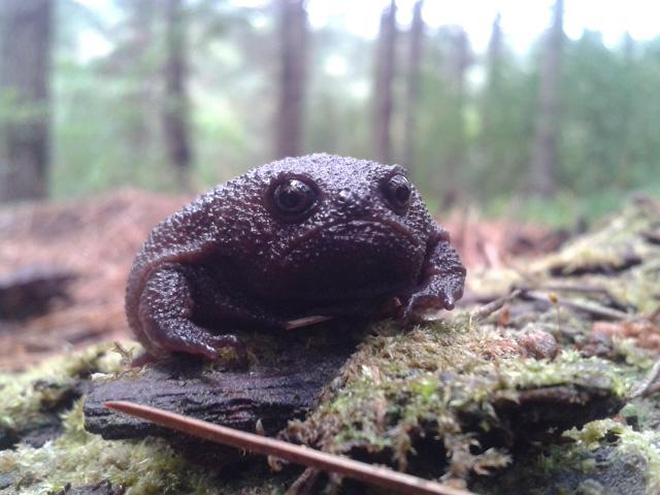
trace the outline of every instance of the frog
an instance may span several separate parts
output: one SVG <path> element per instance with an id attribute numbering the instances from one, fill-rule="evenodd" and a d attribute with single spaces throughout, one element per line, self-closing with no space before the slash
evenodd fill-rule
<path id="1" fill-rule="evenodd" d="M 289 157 L 257 167 L 206 192 L 154 227 L 136 257 L 128 278 L 125 303 L 129 325 L 149 356 L 158 359 L 182 353 L 216 361 L 228 348 L 245 357 L 245 345 L 236 333 L 241 329 L 277 330 L 288 328 L 290 321 L 321 320 L 367 321 L 387 316 L 396 318 L 405 328 L 429 310 L 452 310 L 463 294 L 466 271 L 447 231 L 435 222 L 403 166 L 382 164 L 367 160 L 321 153 L 298 157 Z"/>

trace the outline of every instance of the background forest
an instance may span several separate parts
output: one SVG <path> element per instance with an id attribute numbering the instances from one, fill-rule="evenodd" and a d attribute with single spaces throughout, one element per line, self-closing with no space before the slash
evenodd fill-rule
<path id="1" fill-rule="evenodd" d="M 128 185 L 156 190 L 179 191 L 200 190 L 278 157 L 323 151 L 407 165 L 431 206 L 439 211 L 452 206 L 480 203 L 486 211 L 571 223 L 579 216 L 591 217 L 617 207 L 631 191 L 660 192 L 660 37 L 635 38 L 623 25 L 619 40 L 606 40 L 601 33 L 587 29 L 574 36 L 566 35 L 565 14 L 577 0 L 520 2 L 519 25 L 533 7 L 547 20 L 529 45 L 515 45 L 505 27 L 511 23 L 517 7 L 499 10 L 497 2 L 474 3 L 473 17 L 489 16 L 489 42 L 477 47 L 466 27 L 440 17 L 435 0 L 335 2 L 327 0 L 4 0 L 0 2 L 0 202 L 49 197 L 61 200 Z M 349 27 L 346 9 L 363 11 L 364 32 Z"/>

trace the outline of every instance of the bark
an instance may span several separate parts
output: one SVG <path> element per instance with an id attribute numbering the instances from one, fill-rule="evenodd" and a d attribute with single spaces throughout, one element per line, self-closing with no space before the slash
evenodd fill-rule
<path id="1" fill-rule="evenodd" d="M 50 159 L 50 133 L 49 128 L 50 110 L 49 78 L 51 43 L 51 22 L 53 3 L 49 0 L 3 0 L 0 5 L 0 108 L 2 112 L 0 124 L 0 202 L 46 198 L 48 189 L 48 171 Z"/>
<path id="2" fill-rule="evenodd" d="M 308 30 L 306 8 L 306 0 L 279 0 L 280 14 L 280 25 L 281 63 L 279 104 L 276 127 L 276 149 L 277 157 L 298 156 L 301 151 L 303 120 L 303 109 L 306 86 Z"/>
<path id="3" fill-rule="evenodd" d="M 165 10 L 167 31 L 166 36 L 167 52 L 164 70 L 165 86 L 165 106 L 163 119 L 165 144 L 170 165 L 175 171 L 180 184 L 186 189 L 190 189 L 192 153 L 191 149 L 188 123 L 189 117 L 189 102 L 186 84 L 188 76 L 186 36 L 186 20 L 182 0 L 167 0 Z"/>
<path id="4" fill-rule="evenodd" d="M 410 172 L 414 175 L 416 167 L 415 158 L 415 145 L 417 125 L 417 114 L 418 108 L 421 61 L 423 48 L 424 28 L 424 24 L 422 16 L 422 11 L 424 0 L 417 0 L 414 7 L 412 24 L 410 30 L 410 50 L 409 54 L 406 95 L 406 104 L 404 157 L 403 162 Z"/>
<path id="5" fill-rule="evenodd" d="M 125 400 L 173 411 L 199 419 L 234 428 L 254 432 L 260 423 L 264 433 L 272 436 L 286 426 L 289 420 L 303 417 L 314 404 L 321 391 L 337 374 L 341 366 L 355 350 L 356 342 L 333 337 L 323 345 L 309 339 L 281 336 L 249 348 L 253 360 L 249 370 L 235 370 L 206 365 L 198 360 L 180 357 L 167 363 L 149 365 L 137 377 L 129 373 L 113 380 L 94 384 L 84 404 L 85 428 L 108 439 L 142 438 L 148 435 L 167 438 L 190 457 L 210 458 L 210 446 L 200 453 L 200 440 L 192 440 L 187 444 L 181 442 L 181 435 L 158 426 L 110 411 L 103 404 L 111 400 Z M 225 448 L 220 448 L 220 454 L 224 453 Z"/>
<path id="6" fill-rule="evenodd" d="M 546 36 L 541 66 L 538 108 L 532 165 L 530 173 L 530 189 L 532 193 L 542 196 L 550 196 L 556 191 L 556 176 L 558 164 L 558 146 L 560 99 L 561 59 L 564 35 L 563 30 L 563 17 L 564 7 L 563 0 L 556 0 L 553 9 L 553 17 L 552 24 Z"/>
<path id="7" fill-rule="evenodd" d="M 382 13 L 380 25 L 380 32 L 377 51 L 374 96 L 375 104 L 373 126 L 373 152 L 376 159 L 382 163 L 392 163 L 391 125 L 393 104 L 392 86 L 396 68 L 395 55 L 395 48 L 397 32 L 396 25 L 396 0 L 391 0 L 390 5 Z"/>

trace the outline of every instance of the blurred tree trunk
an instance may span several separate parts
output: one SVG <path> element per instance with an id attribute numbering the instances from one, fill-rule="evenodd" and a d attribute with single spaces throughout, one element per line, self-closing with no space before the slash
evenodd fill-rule
<path id="1" fill-rule="evenodd" d="M 50 110 L 49 77 L 50 65 L 52 0 L 1 0 L 0 8 L 0 202 L 5 202 L 24 199 L 38 199 L 47 197 L 48 187 L 48 171 L 50 159 L 50 134 L 49 130 Z"/>
<path id="2" fill-rule="evenodd" d="M 555 0 L 552 23 L 550 28 L 546 35 L 541 63 L 538 108 L 532 164 L 530 174 L 530 191 L 535 194 L 543 196 L 550 196 L 556 191 L 556 176 L 558 164 L 558 142 L 560 101 L 561 61 L 564 34 L 563 29 L 563 21 L 564 5 L 563 0 Z"/>
<path id="3" fill-rule="evenodd" d="M 166 0 L 166 60 L 164 69 L 165 85 L 165 105 L 163 118 L 165 143 L 169 160 L 172 167 L 176 172 L 179 183 L 184 189 L 190 189 L 192 152 L 190 145 L 189 126 L 189 103 L 186 85 L 188 76 L 186 39 L 187 23 L 182 0 Z"/>
<path id="4" fill-rule="evenodd" d="M 154 130 L 149 123 L 158 121 L 157 116 L 153 115 L 154 111 L 157 107 L 154 101 L 155 96 L 153 90 L 155 79 L 158 75 L 150 61 L 150 51 L 153 44 L 153 22 L 157 12 L 156 0 L 141 0 L 137 2 L 130 1 L 125 8 L 130 9 L 130 30 L 131 34 L 125 55 L 128 59 L 128 69 L 135 79 L 135 89 L 127 95 L 126 102 L 132 110 L 130 124 L 127 131 L 127 139 L 130 144 L 131 159 L 133 163 L 142 165 L 149 159 L 150 149 L 154 140 Z M 131 167 L 131 173 L 135 175 L 139 167 Z"/>
<path id="5" fill-rule="evenodd" d="M 277 158 L 300 155 L 301 149 L 303 122 L 303 108 L 306 86 L 306 67 L 308 36 L 306 5 L 306 0 L 279 0 L 280 18 L 280 29 L 281 65 L 279 106 L 276 127 L 276 148 Z"/>
<path id="6" fill-rule="evenodd" d="M 379 37 L 377 49 L 374 95 L 373 145 L 375 158 L 382 163 L 392 163 L 392 147 L 390 130 L 393 106 L 392 86 L 396 68 L 395 50 L 397 30 L 396 25 L 396 0 L 391 0 L 390 4 L 383 12 L 381 16 Z"/>
<path id="7" fill-rule="evenodd" d="M 489 113 L 491 109 L 491 104 L 496 97 L 500 89 L 502 74 L 503 42 L 503 36 L 501 28 L 501 14 L 498 12 L 492 25 L 491 35 L 487 49 L 486 58 L 486 86 L 484 92 L 484 104 L 482 107 L 482 136 L 486 136 L 486 141 L 492 134 L 492 117 Z M 489 144 L 481 142 L 487 148 Z M 487 154 L 489 150 L 484 150 Z"/>
<path id="8" fill-rule="evenodd" d="M 497 136 L 498 132 L 498 126 L 502 126 L 504 122 L 500 111 L 499 98 L 501 98 L 502 88 L 503 38 L 501 27 L 501 16 L 498 12 L 493 22 L 489 43 L 487 48 L 485 64 L 486 68 L 486 83 L 483 90 L 480 108 L 480 119 L 481 125 L 478 150 L 480 163 L 483 170 L 489 171 L 494 169 L 502 158 L 499 148 Z"/>
<path id="9" fill-rule="evenodd" d="M 422 11 L 424 0 L 417 0 L 414 6 L 412 23 L 410 29 L 410 48 L 408 64 L 406 95 L 406 110 L 404 134 L 404 156 L 403 160 L 404 164 L 414 176 L 416 168 L 415 157 L 415 148 L 417 125 L 417 114 L 418 108 L 420 76 L 424 34 L 424 22 L 422 16 Z"/>
<path id="10" fill-rule="evenodd" d="M 444 201 L 446 207 L 452 206 L 460 195 L 460 169 L 464 166 L 467 153 L 466 146 L 464 114 L 466 95 L 466 80 L 467 70 L 473 59 L 467 34 L 463 28 L 459 28 L 452 38 L 452 51 L 448 73 L 449 84 L 453 98 L 449 103 L 449 108 L 445 109 L 453 117 L 456 129 L 449 144 L 447 169 L 439 177 L 444 183 L 445 196 Z"/>

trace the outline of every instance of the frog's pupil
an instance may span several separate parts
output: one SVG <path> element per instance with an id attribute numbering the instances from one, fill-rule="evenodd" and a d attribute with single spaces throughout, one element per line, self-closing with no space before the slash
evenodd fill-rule
<path id="1" fill-rule="evenodd" d="M 395 196 L 398 201 L 403 204 L 407 202 L 410 197 L 410 191 L 409 187 L 405 184 L 401 184 L 399 185 L 398 185 L 395 191 Z"/>
<path id="2" fill-rule="evenodd" d="M 302 198 L 300 192 L 296 190 L 290 185 L 284 188 L 280 197 L 280 201 L 283 206 L 288 209 L 293 209 L 297 207 L 300 202 Z"/>

